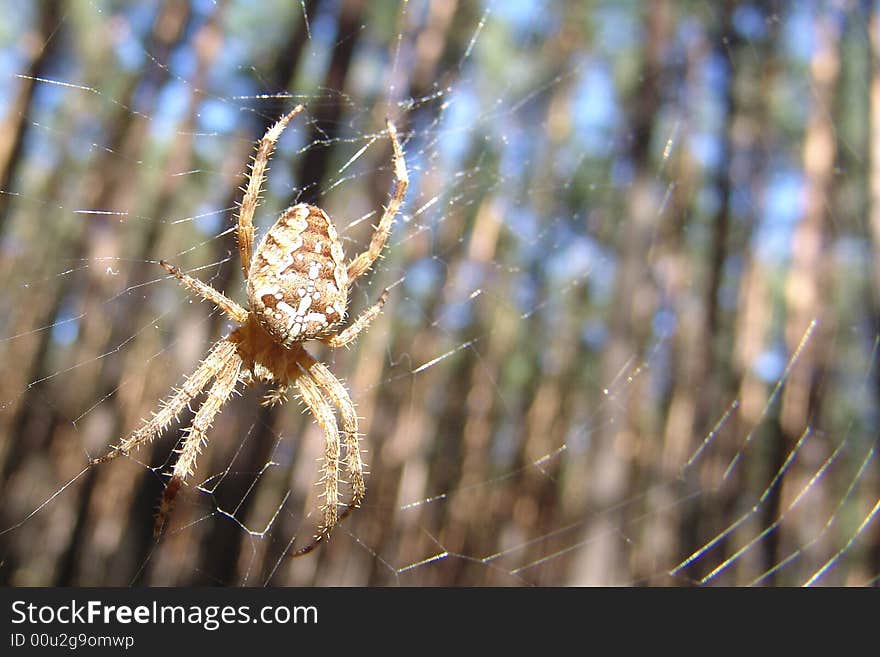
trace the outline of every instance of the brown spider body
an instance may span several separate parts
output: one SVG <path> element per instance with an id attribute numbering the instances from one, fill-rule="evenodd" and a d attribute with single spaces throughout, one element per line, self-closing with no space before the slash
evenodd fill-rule
<path id="1" fill-rule="evenodd" d="M 300 204 L 286 210 L 267 233 L 259 245 L 252 259 L 248 279 L 247 290 L 251 310 L 268 334 L 276 341 L 286 347 L 307 339 L 321 338 L 331 332 L 343 320 L 346 313 L 349 281 L 343 250 L 333 223 L 324 211 L 314 206 Z"/>
<path id="2" fill-rule="evenodd" d="M 245 324 L 233 330 L 228 339 L 236 345 L 237 352 L 242 362 L 242 379 L 248 384 L 260 382 L 272 385 L 285 383 L 295 378 L 299 352 L 304 351 L 303 347 L 297 343 L 285 348 L 269 334 L 261 323 L 252 318 Z"/>
<path id="3" fill-rule="evenodd" d="M 387 290 L 348 326 L 336 333 L 346 315 L 350 283 L 368 271 L 381 254 L 407 188 L 408 180 L 404 157 L 393 123 L 386 122 L 393 149 L 395 186 L 366 250 L 347 262 L 335 227 L 325 212 L 315 206 L 300 204 L 286 209 L 263 238 L 255 252 L 253 217 L 274 146 L 289 121 L 304 109 L 300 104 L 272 126 L 258 143 L 238 217 L 237 234 L 242 270 L 247 282 L 248 308 L 244 308 L 220 292 L 162 260 L 160 264 L 184 286 L 214 304 L 240 325 L 215 344 L 202 363 L 142 426 L 101 457 L 91 460 L 92 466 L 126 454 L 161 434 L 203 389 L 208 392 L 181 441 L 176 460 L 158 510 L 154 532 L 159 537 L 180 487 L 192 473 L 212 422 L 239 383 L 265 382 L 272 388 L 263 403 L 267 405 L 283 402 L 288 389 L 293 385 L 326 436 L 322 473 L 322 523 L 315 539 L 294 554 L 305 554 L 327 537 L 338 522 L 361 503 L 365 494 L 364 467 L 361 459 L 357 412 L 346 388 L 324 364 L 311 357 L 301 342 L 317 338 L 331 348 L 347 346 L 378 316 L 387 298 Z M 352 497 L 340 513 L 339 483 L 343 466 Z"/>

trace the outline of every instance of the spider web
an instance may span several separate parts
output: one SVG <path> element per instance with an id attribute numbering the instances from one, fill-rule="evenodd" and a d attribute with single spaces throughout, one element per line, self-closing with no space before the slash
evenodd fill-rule
<path id="1" fill-rule="evenodd" d="M 192 2 L 181 19 L 172 3 L 121 4 L 91 0 L 51 12 L 40 34 L 38 9 L 7 13 L 0 84 L 4 108 L 27 125 L 20 170 L 0 193 L 8 208 L 2 234 L 4 279 L 0 347 L 7 371 L 0 395 L 0 468 L 3 484 L 0 571 L 4 583 L 22 584 L 439 585 L 815 585 L 878 584 L 877 323 L 860 297 L 870 294 L 866 219 L 834 197 L 833 293 L 802 314 L 785 290 L 798 271 L 797 232 L 809 210 L 799 196 L 808 184 L 798 144 L 811 116 L 802 106 L 773 117 L 777 150 L 725 139 L 725 110 L 755 130 L 751 95 L 724 110 L 724 85 L 762 79 L 781 60 L 798 69 L 777 93 L 822 100 L 823 84 L 809 72 L 820 39 L 797 40 L 828 14 L 841 31 L 839 51 L 866 53 L 871 45 L 860 10 L 841 4 L 779 11 L 748 3 L 726 14 L 709 2 L 672 3 L 663 18 L 601 2 L 581 12 L 563 2 L 544 10 L 528 2 L 463 4 L 453 16 L 431 2 L 376 3 L 346 25 L 342 17 L 359 3 L 269 3 L 259 16 L 239 2 Z M 319 203 L 338 224 L 349 258 L 364 246 L 387 194 L 392 165 L 382 120 L 389 115 L 400 125 L 412 184 L 381 262 L 352 289 L 350 312 L 356 315 L 389 286 L 387 310 L 350 350 L 314 351 L 349 388 L 363 420 L 368 499 L 317 552 L 297 560 L 288 556 L 316 531 L 322 434 L 295 398 L 275 411 L 258 406 L 265 389 L 241 389 L 218 417 L 188 490 L 182 493 L 164 538 L 153 542 L 151 514 L 188 412 L 154 445 L 95 469 L 86 465 L 146 416 L 231 326 L 216 310 L 194 300 L 156 265 L 162 257 L 244 301 L 231 220 L 246 161 L 263 126 L 300 101 L 308 107 L 280 140 L 256 223 L 264 232 L 284 206 L 303 199 Z M 714 334 L 700 333 L 717 207 L 731 207 Z M 853 132 L 825 107 L 841 152 L 834 174 L 846 190 L 866 181 L 871 173 Z M 632 73 L 648 26 L 664 31 L 663 72 Z M 274 83 L 281 50 L 297 29 L 303 35 L 294 86 Z M 339 52 L 354 47 L 343 87 L 327 87 Z M 45 71 L 28 68 L 33 39 L 53 53 Z M 23 84 L 35 85 L 32 103 L 16 110 L 13 100 Z M 846 84 L 865 95 L 869 80 L 850 71 Z M 325 171 L 316 184 L 304 162 Z M 796 402 L 803 389 L 822 403 Z M 647 134 L 641 109 L 653 106 Z"/>

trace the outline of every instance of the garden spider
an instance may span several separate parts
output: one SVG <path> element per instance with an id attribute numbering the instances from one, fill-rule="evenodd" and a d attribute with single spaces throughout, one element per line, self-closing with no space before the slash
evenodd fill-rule
<path id="1" fill-rule="evenodd" d="M 254 233 L 253 218 L 274 146 L 290 120 L 304 109 L 300 104 L 270 127 L 258 143 L 238 215 L 237 236 L 242 269 L 247 283 L 248 309 L 242 307 L 222 293 L 164 261 L 159 263 L 186 287 L 217 306 L 241 326 L 216 343 L 202 363 L 144 424 L 103 456 L 89 461 L 92 466 L 128 453 L 161 434 L 188 404 L 214 380 L 187 430 L 157 512 L 154 533 L 159 538 L 176 495 L 186 478 L 194 472 L 196 461 L 214 418 L 242 380 L 248 386 L 260 380 L 273 387 L 262 403 L 269 406 L 284 401 L 287 389 L 293 384 L 324 433 L 322 524 L 312 542 L 294 554 L 303 555 L 327 538 L 338 522 L 359 506 L 365 494 L 364 473 L 358 439 L 358 417 L 348 392 L 324 364 L 311 357 L 301 343 L 315 338 L 332 348 L 348 345 L 379 314 L 387 298 L 387 290 L 343 331 L 335 331 L 345 318 L 350 284 L 370 269 L 382 251 L 409 183 L 404 156 L 393 122 L 385 121 L 392 145 L 396 181 L 389 202 L 375 228 L 368 248 L 346 264 L 342 245 L 333 223 L 323 209 L 302 203 L 284 211 L 253 252 Z M 340 462 L 345 465 L 352 499 L 339 511 Z M 333 407 L 339 408 L 345 454 L 340 455 L 340 434 Z"/>

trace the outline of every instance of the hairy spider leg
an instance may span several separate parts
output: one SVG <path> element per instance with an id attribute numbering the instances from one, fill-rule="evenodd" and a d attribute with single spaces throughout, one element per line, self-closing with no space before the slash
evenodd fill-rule
<path id="1" fill-rule="evenodd" d="M 216 374 L 214 383 L 209 390 L 207 398 L 199 408 L 190 427 L 186 430 L 171 477 L 161 499 L 154 523 L 154 537 L 158 539 L 161 534 L 178 492 L 187 477 L 193 474 L 197 457 L 206 441 L 207 433 L 214 419 L 233 392 L 236 386 L 242 362 L 237 356 L 227 360 Z"/>
<path id="2" fill-rule="evenodd" d="M 164 260 L 160 260 L 160 265 L 166 269 L 169 273 L 176 277 L 181 284 L 188 289 L 198 294 L 203 298 L 213 303 L 235 321 L 241 324 L 247 323 L 249 312 L 231 299 L 211 286 L 182 272 L 180 269 Z"/>
<path id="3" fill-rule="evenodd" d="M 370 325 L 370 324 L 380 313 L 387 300 L 388 294 L 388 290 L 384 289 L 376 303 L 362 312 L 352 323 L 338 334 L 332 334 L 324 338 L 323 342 L 332 348 L 338 348 L 349 344 L 356 339 L 358 335 Z"/>
<path id="4" fill-rule="evenodd" d="M 323 396 L 319 387 L 309 374 L 307 369 L 300 364 L 300 374 L 296 378 L 295 383 L 302 399 L 325 434 L 325 449 L 322 472 L 323 489 L 322 502 L 323 519 L 318 534 L 326 537 L 338 521 L 338 490 L 340 443 L 335 415 L 330 404 Z"/>
<path id="5" fill-rule="evenodd" d="M 354 507 L 359 506 L 365 495 L 364 469 L 360 451 L 358 425 L 358 419 L 354 405 L 348 392 L 345 387 L 324 364 L 313 358 L 308 352 L 303 349 L 302 359 L 309 375 L 323 390 L 327 398 L 338 408 L 342 421 L 342 430 L 345 447 L 345 461 L 350 484 L 352 488 L 352 498 L 350 504 Z"/>
<path id="6" fill-rule="evenodd" d="M 268 163 L 274 150 L 276 143 L 289 122 L 303 110 L 304 106 L 300 104 L 270 127 L 258 143 L 250 167 L 247 186 L 240 205 L 237 226 L 237 235 L 241 265 L 244 277 L 248 278 L 253 248 L 254 234 L 253 217 L 260 200 L 260 196 L 268 167 Z"/>
<path id="7" fill-rule="evenodd" d="M 395 185 L 388 204 L 385 208 L 372 236 L 368 249 L 352 259 L 348 266 L 348 279 L 352 282 L 370 269 L 383 250 L 395 216 L 398 212 L 404 198 L 409 182 L 404 155 L 398 139 L 396 128 L 390 120 L 386 120 L 386 125 L 392 142 L 395 178 Z"/>
<path id="8" fill-rule="evenodd" d="M 228 361 L 238 358 L 236 352 L 236 345 L 226 340 L 222 340 L 217 343 L 209 354 L 176 392 L 161 404 L 159 411 L 155 412 L 149 421 L 145 421 L 142 427 L 135 431 L 104 455 L 90 460 L 89 465 L 96 465 L 113 459 L 121 455 L 126 454 L 158 436 L 176 419 L 179 414 L 207 385 L 216 372 L 220 371 Z"/>

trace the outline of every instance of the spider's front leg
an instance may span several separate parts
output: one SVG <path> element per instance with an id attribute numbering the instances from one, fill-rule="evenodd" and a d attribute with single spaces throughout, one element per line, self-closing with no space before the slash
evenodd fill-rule
<path id="1" fill-rule="evenodd" d="M 244 276 L 248 278 L 253 245 L 254 235 L 253 216 L 260 199 L 260 195 L 268 168 L 268 164 L 276 143 L 289 122 L 305 108 L 301 103 L 270 127 L 258 143 L 255 155 L 251 164 L 247 185 L 240 206 L 237 227 L 237 235 L 241 264 Z"/>
<path id="2" fill-rule="evenodd" d="M 164 260 L 160 260 L 160 265 L 176 278 L 186 288 L 196 293 L 203 298 L 213 303 L 235 321 L 244 325 L 248 319 L 248 312 L 237 303 L 209 285 L 184 273 L 177 267 Z"/>
<path id="3" fill-rule="evenodd" d="M 390 120 L 386 120 L 386 126 L 392 143 L 393 153 L 393 163 L 396 181 L 388 204 L 385 208 L 372 236 L 368 249 L 357 256 L 349 263 L 347 272 L 349 280 L 353 281 L 366 272 L 380 256 L 390 232 L 393 221 L 401 206 L 409 184 L 409 180 L 403 151 L 398 139 L 396 128 Z"/>

